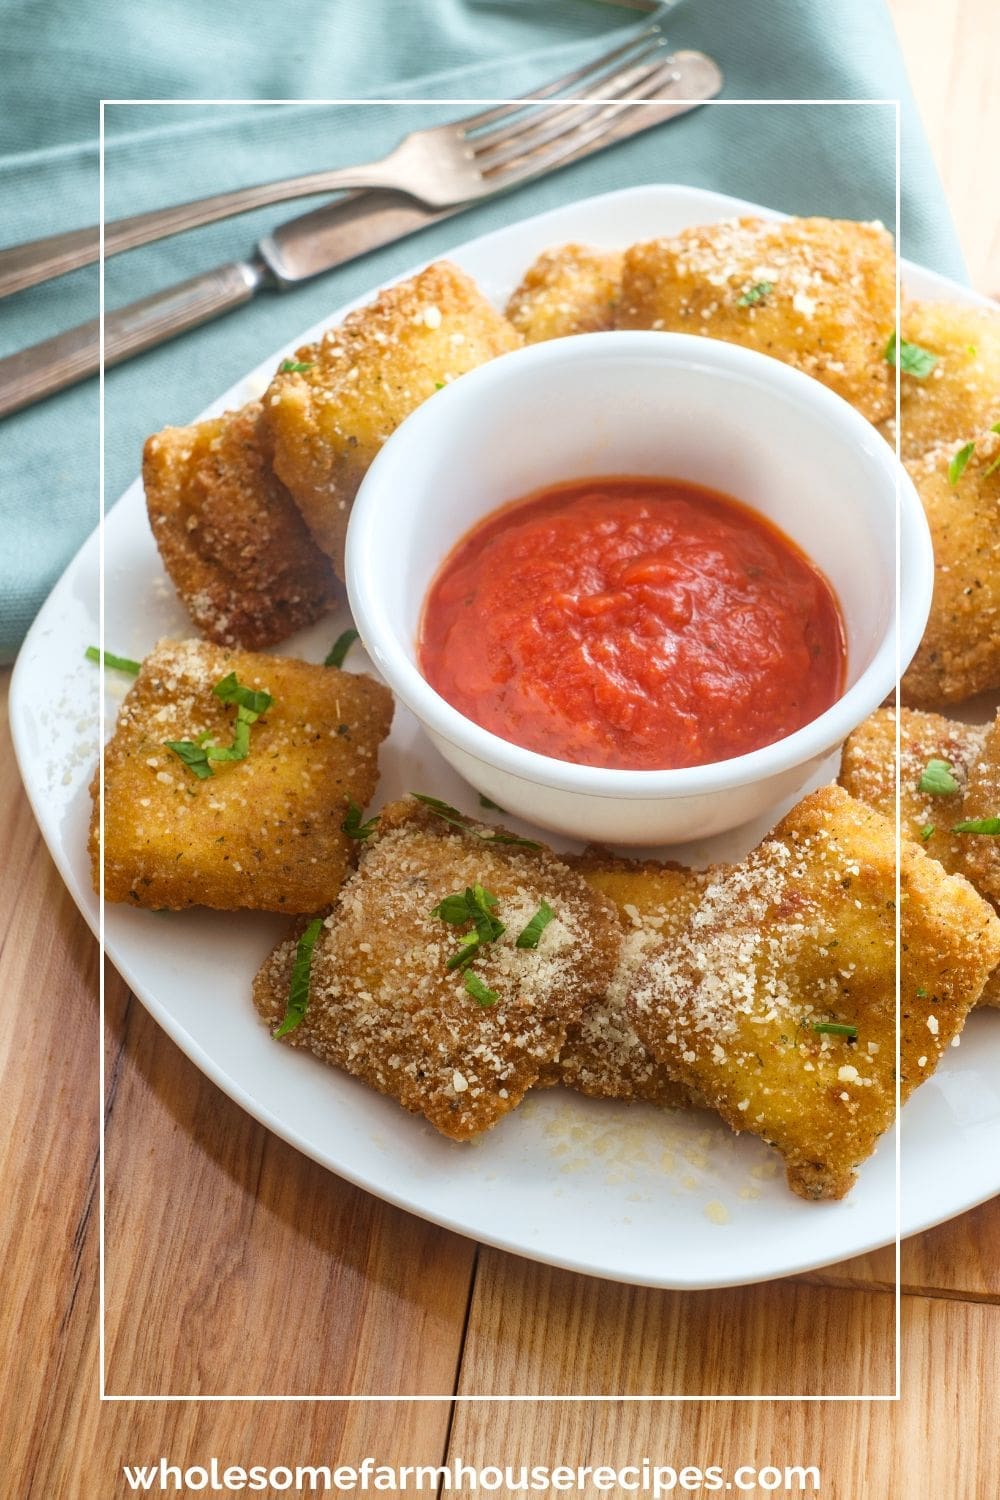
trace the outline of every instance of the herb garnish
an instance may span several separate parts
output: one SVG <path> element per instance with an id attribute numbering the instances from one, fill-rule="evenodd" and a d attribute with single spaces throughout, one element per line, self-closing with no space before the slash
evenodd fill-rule
<path id="1" fill-rule="evenodd" d="M 953 826 L 951 831 L 957 833 L 995 836 L 1000 835 L 1000 817 L 986 817 L 986 818 L 963 821 Z"/>
<path id="2" fill-rule="evenodd" d="M 903 339 L 898 340 L 895 330 L 891 335 L 883 356 L 889 364 L 918 379 L 925 379 L 938 362 L 938 356 L 916 344 Z"/>
<path id="3" fill-rule="evenodd" d="M 461 939 L 459 948 L 447 961 L 447 969 L 464 968 L 478 956 L 480 948 L 496 940 L 507 930 L 494 914 L 498 899 L 477 882 L 475 886 L 446 897 L 431 910 L 430 915 L 438 917 L 451 925 L 460 925 L 471 921 L 474 928 Z"/>
<path id="4" fill-rule="evenodd" d="M 934 824 L 926 824 L 920 831 L 920 837 L 923 842 L 928 842 L 936 830 Z"/>
<path id="5" fill-rule="evenodd" d="M 232 672 L 215 684 L 212 691 L 223 703 L 237 705 L 237 716 L 232 744 L 228 746 L 217 746 L 211 742 L 209 733 L 202 734 L 194 741 L 171 741 L 162 743 L 199 779 L 206 779 L 214 775 L 211 762 L 232 762 L 244 760 L 249 753 L 250 739 L 250 726 L 273 705 L 274 699 L 266 691 L 251 689 L 239 683 L 236 674 Z"/>
<path id="6" fill-rule="evenodd" d="M 555 916 L 555 912 L 543 898 L 534 915 L 516 939 L 515 946 L 520 949 L 536 949 L 542 933 Z"/>
<path id="7" fill-rule="evenodd" d="M 1000 465 L 1000 453 L 983 472 L 984 479 L 990 476 Z M 989 431 L 1000 435 L 1000 421 L 995 422 L 997 423 L 992 424 Z"/>
<path id="8" fill-rule="evenodd" d="M 346 815 L 341 824 L 342 831 L 350 838 L 360 840 L 365 840 L 372 836 L 379 820 L 377 815 L 362 823 L 362 812 L 355 802 L 349 801 Z"/>
<path id="9" fill-rule="evenodd" d="M 969 441 L 960 448 L 954 455 L 948 465 L 948 479 L 951 486 L 955 488 L 975 450 L 975 441 Z"/>
<path id="10" fill-rule="evenodd" d="M 479 794 L 479 804 L 481 808 L 504 814 L 507 811 L 483 794 Z"/>
<path id="11" fill-rule="evenodd" d="M 499 998 L 498 994 L 487 986 L 477 975 L 470 970 L 464 974 L 464 985 L 467 992 L 472 995 L 481 1007 L 489 1007 L 495 1004 Z"/>
<path id="12" fill-rule="evenodd" d="M 737 306 L 752 306 L 762 302 L 774 288 L 774 284 L 769 281 L 760 281 L 745 289 L 737 300 Z"/>
<path id="13" fill-rule="evenodd" d="M 812 1024 L 812 1029 L 815 1033 L 842 1036 L 850 1040 L 856 1040 L 858 1033 L 857 1025 L 828 1022 L 820 1022 Z"/>
<path id="14" fill-rule="evenodd" d="M 141 662 L 119 656 L 105 650 L 103 654 L 103 666 L 135 675 L 141 670 Z M 101 665 L 102 659 L 102 654 L 97 647 L 90 646 L 85 649 L 85 659 Z"/>
<path id="15" fill-rule="evenodd" d="M 312 956 L 314 947 L 323 925 L 323 918 L 315 918 L 308 925 L 299 939 L 292 971 L 285 1015 L 279 1027 L 272 1035 L 276 1039 L 285 1036 L 296 1028 L 305 1016 L 308 1006 Z"/>
<path id="16" fill-rule="evenodd" d="M 486 842 L 513 845 L 534 849 L 542 848 L 537 842 L 517 836 L 503 830 L 485 830 L 473 825 L 469 818 L 450 805 L 434 797 L 413 792 L 415 799 L 427 806 L 445 821 Z"/>
<path id="17" fill-rule="evenodd" d="M 359 638 L 359 632 L 354 628 L 349 628 L 339 635 L 323 663 L 324 667 L 342 668 L 346 656 L 351 647 Z"/>
<path id="18" fill-rule="evenodd" d="M 289 358 L 282 361 L 278 368 L 278 373 L 303 373 L 309 371 L 314 367 L 312 362 L 303 362 Z"/>
<path id="19" fill-rule="evenodd" d="M 960 788 L 949 763 L 940 759 L 930 759 L 918 782 L 918 790 L 931 795 L 950 795 L 958 792 Z"/>

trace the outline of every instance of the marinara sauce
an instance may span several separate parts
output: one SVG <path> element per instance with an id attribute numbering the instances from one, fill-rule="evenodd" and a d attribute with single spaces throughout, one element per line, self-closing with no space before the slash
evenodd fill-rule
<path id="1" fill-rule="evenodd" d="M 602 767 L 646 770 L 692 766 L 724 760 L 775 742 L 808 723 L 832 705 L 842 690 L 846 657 L 842 621 L 835 595 L 824 576 L 785 535 L 749 508 L 722 494 L 671 478 L 615 477 L 561 484 L 506 506 L 470 531 L 442 564 L 425 601 L 419 646 L 420 669 L 431 685 L 465 716 L 506 740 L 557 759 Z"/>

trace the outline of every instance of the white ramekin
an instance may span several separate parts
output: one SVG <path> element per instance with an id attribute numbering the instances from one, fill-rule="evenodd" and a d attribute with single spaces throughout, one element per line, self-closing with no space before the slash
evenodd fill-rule
<path id="1" fill-rule="evenodd" d="M 912 484 L 887 443 L 853 408 L 818 382 L 774 359 L 705 337 L 652 332 L 589 334 L 543 343 L 508 354 L 464 376 L 419 407 L 386 443 L 360 487 L 348 528 L 346 574 L 353 617 L 374 663 L 453 767 L 489 799 L 540 826 L 583 839 L 642 845 L 678 842 L 735 828 L 799 790 L 814 769 L 892 690 L 898 661 L 906 669 L 926 625 L 933 585 L 933 555 L 923 510 Z M 723 762 L 676 770 L 611 770 L 557 761 L 502 739 L 464 717 L 425 681 L 416 663 L 417 632 L 426 591 L 447 553 L 477 522 L 500 506 L 542 487 L 578 478 L 644 474 L 687 479 L 732 495 L 773 521 L 823 570 L 840 599 L 847 635 L 847 687 L 838 701 L 817 719 L 778 743 Z M 897 515 L 900 560 L 899 615 L 896 610 Z"/>

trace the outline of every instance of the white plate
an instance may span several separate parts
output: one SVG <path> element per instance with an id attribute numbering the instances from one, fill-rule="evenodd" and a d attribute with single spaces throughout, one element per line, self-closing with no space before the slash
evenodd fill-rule
<path id="1" fill-rule="evenodd" d="M 283 926 L 279 918 L 201 911 L 163 915 L 111 905 L 105 914 L 109 957 L 159 1023 L 206 1075 L 268 1128 L 350 1181 L 435 1222 L 508 1250 L 598 1276 L 653 1286 L 696 1288 L 752 1282 L 826 1264 L 891 1241 L 895 1231 L 894 1142 L 887 1136 L 846 1202 L 816 1205 L 797 1200 L 785 1187 L 777 1156 L 754 1137 L 735 1138 L 714 1116 L 594 1102 L 561 1090 L 539 1093 L 474 1146 L 451 1144 L 418 1118 L 303 1053 L 276 1046 L 256 1019 L 249 997 L 252 976 Z M 95 534 L 72 562 L 42 610 L 19 656 L 10 697 L 17 758 L 43 835 L 80 909 L 96 931 L 98 913 L 85 852 L 89 781 L 95 761 L 99 674 L 83 657 L 84 646 L 97 640 L 98 540 Z M 961 1042 L 904 1111 L 903 1235 L 955 1215 L 1000 1191 L 1000 1014 L 975 1015 Z M 744 212 L 768 213 L 756 205 L 683 187 L 649 186 L 593 198 L 484 236 L 450 252 L 500 306 L 534 255 L 554 243 L 575 239 L 613 246 Z M 141 658 L 159 637 L 191 635 L 192 628 L 163 572 L 147 523 L 138 479 L 108 515 L 106 527 L 106 637 L 110 650 Z M 398 706 L 392 734 L 382 751 L 380 801 L 417 788 L 474 811 L 477 800 L 438 756 L 406 711 Z M 260 393 L 278 360 L 343 316 L 345 308 L 273 353 L 202 415 L 213 416 Z M 302 633 L 279 650 L 319 661 L 348 619 L 341 613 Z M 739 857 L 766 831 L 759 826 L 686 850 L 693 861 Z M 906 284 L 918 294 L 974 300 L 966 290 L 916 267 L 906 268 Z M 109 728 L 127 683 L 109 685 Z M 357 646 L 347 664 L 358 671 L 367 665 Z"/>

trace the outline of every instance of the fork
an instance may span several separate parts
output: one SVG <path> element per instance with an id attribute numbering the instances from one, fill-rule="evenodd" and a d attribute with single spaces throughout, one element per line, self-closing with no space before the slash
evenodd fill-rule
<path id="1" fill-rule="evenodd" d="M 669 81 L 671 61 L 658 26 L 652 25 L 604 55 L 515 100 L 463 119 L 407 134 L 387 156 L 368 164 L 308 174 L 228 192 L 107 223 L 104 230 L 104 258 L 178 233 L 279 202 L 336 191 L 378 188 L 402 193 L 432 209 L 441 210 L 492 195 L 543 174 L 610 127 L 625 96 L 640 97 Z M 94 225 L 0 250 L 0 298 L 99 259 L 99 229 Z M 543 111 L 525 111 L 532 102 L 554 98 L 577 85 L 572 98 Z"/>

